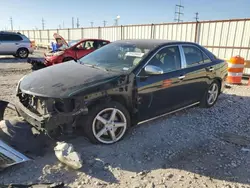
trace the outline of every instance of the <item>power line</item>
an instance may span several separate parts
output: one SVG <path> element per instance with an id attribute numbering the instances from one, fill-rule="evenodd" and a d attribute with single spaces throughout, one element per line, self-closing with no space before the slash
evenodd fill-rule
<path id="1" fill-rule="evenodd" d="M 77 27 L 78 29 L 80 27 L 79 18 L 77 18 L 77 25 L 76 23 Z"/>
<path id="2" fill-rule="evenodd" d="M 13 32 L 13 21 L 11 16 L 10 19 L 11 29 Z"/>
<path id="3" fill-rule="evenodd" d="M 104 19 L 103 24 L 103 26 L 106 27 L 107 20 L 106 22 Z"/>
<path id="4" fill-rule="evenodd" d="M 184 6 L 181 5 L 181 0 L 179 5 L 178 3 L 175 7 L 175 16 L 174 21 L 180 22 L 184 21 L 180 19 L 181 15 L 184 15 L 184 13 L 180 10 L 184 9 Z"/>
<path id="5" fill-rule="evenodd" d="M 92 28 L 94 23 L 94 22 L 90 22 L 91 26 Z"/>
<path id="6" fill-rule="evenodd" d="M 194 14 L 196 15 L 194 19 L 196 20 L 197 23 L 199 20 L 199 16 L 198 18 L 199 13 L 197 12 Z"/>
<path id="7" fill-rule="evenodd" d="M 42 19 L 42 28 L 44 31 L 45 27 L 45 23 L 43 17 Z"/>

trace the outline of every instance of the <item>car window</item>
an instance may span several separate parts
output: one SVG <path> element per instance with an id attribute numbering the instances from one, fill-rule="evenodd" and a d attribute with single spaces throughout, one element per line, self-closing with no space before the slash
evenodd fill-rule
<path id="1" fill-rule="evenodd" d="M 22 39 L 23 38 L 18 35 L 12 34 L 2 34 L 1 39 L 3 41 L 21 41 Z"/>
<path id="2" fill-rule="evenodd" d="M 209 62 L 211 61 L 207 56 L 206 54 L 205 54 L 200 50 L 196 47 L 192 46 L 183 46 L 183 49 L 186 60 L 187 67 L 192 66 L 198 64 Z"/>
<path id="3" fill-rule="evenodd" d="M 101 47 L 109 43 L 106 41 L 99 41 L 99 47 Z"/>
<path id="4" fill-rule="evenodd" d="M 98 41 L 86 41 L 85 44 L 85 49 L 89 50 L 90 49 L 94 49 L 95 50 L 99 48 L 99 44 Z"/>
<path id="5" fill-rule="evenodd" d="M 181 63 L 179 49 L 177 46 L 172 46 L 174 47 L 167 47 L 161 50 L 152 58 L 148 64 L 149 65 L 153 65 L 161 68 L 163 71 L 165 73 L 180 69 L 181 67 Z"/>

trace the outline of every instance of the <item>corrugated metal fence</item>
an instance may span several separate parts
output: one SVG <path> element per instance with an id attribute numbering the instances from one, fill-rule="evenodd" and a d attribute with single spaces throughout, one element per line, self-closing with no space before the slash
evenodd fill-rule
<path id="1" fill-rule="evenodd" d="M 178 40 L 196 42 L 206 47 L 216 55 L 221 58 L 229 59 L 231 56 L 238 55 L 243 56 L 246 60 L 250 60 L 250 18 L 248 19 L 220 20 L 212 21 L 191 22 L 173 23 L 138 25 L 115 26 L 107 27 L 98 27 L 88 28 L 66 29 L 42 30 L 23 30 L 19 31 L 38 43 L 42 43 L 47 44 L 54 40 L 53 35 L 54 33 L 58 33 L 64 37 L 66 41 L 74 40 L 84 38 L 100 38 L 112 41 L 124 39 L 159 39 Z"/>

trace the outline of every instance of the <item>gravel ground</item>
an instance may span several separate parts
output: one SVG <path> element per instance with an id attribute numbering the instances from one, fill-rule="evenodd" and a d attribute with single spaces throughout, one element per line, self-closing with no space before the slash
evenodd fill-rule
<path id="1" fill-rule="evenodd" d="M 219 99 L 216 105 L 209 109 L 203 109 L 198 107 L 194 107 L 162 118 L 133 127 L 122 141 L 116 144 L 107 146 L 101 145 L 92 145 L 83 138 L 77 138 L 70 141 L 74 146 L 77 151 L 81 153 L 84 162 L 81 170 L 72 170 L 58 162 L 51 148 L 44 157 L 35 157 L 33 161 L 8 168 L 0 174 L 0 184 L 17 183 L 52 182 L 65 182 L 68 187 L 126 187 L 137 188 L 144 187 L 148 188 L 183 187 L 197 188 L 204 187 L 219 188 L 223 187 L 228 188 L 243 188 L 250 187 L 250 151 L 243 151 L 242 147 L 250 148 L 250 112 L 250 88 L 245 85 L 233 86 L 220 95 Z M 30 72 L 30 65 L 11 59 L 0 59 L 0 89 L 1 87 L 0 99 L 13 100 L 15 89 L 18 80 L 24 75 Z"/>

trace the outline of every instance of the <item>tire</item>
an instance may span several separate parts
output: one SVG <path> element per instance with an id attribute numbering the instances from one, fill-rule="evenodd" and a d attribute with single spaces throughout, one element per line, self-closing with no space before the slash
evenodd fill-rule
<path id="1" fill-rule="evenodd" d="M 213 106 L 216 102 L 220 93 L 220 83 L 217 81 L 213 81 L 208 88 L 205 93 L 201 101 L 200 106 L 203 108 L 209 108 Z M 214 92 L 213 92 L 213 96 L 215 97 L 210 98 L 211 94 L 214 89 L 215 88 L 216 88 Z"/>
<path id="2" fill-rule="evenodd" d="M 87 116 L 82 119 L 84 119 L 83 124 L 82 126 L 86 137 L 88 138 L 91 143 L 98 144 L 112 144 L 117 142 L 121 140 L 124 136 L 131 125 L 131 121 L 130 116 L 128 111 L 124 106 L 117 102 L 111 101 L 111 102 L 93 106 L 93 107 L 89 109 L 89 112 Z M 114 113 L 114 109 L 116 112 L 115 119 L 112 119 L 115 121 L 108 122 L 111 118 L 112 113 Z M 97 116 L 101 117 L 102 122 L 101 121 L 97 119 Z M 102 123 L 105 120 L 106 124 Z M 121 127 L 116 127 L 115 124 L 119 126 Z M 115 123 L 119 123 L 119 125 L 117 124 Z M 111 135 L 115 135 L 115 137 L 113 136 Z M 114 138 L 116 139 L 112 139 L 112 137 Z"/>
<path id="3" fill-rule="evenodd" d="M 16 54 L 16 56 L 22 59 L 24 59 L 28 57 L 29 56 L 29 52 L 28 49 L 24 48 L 20 48 L 20 50 L 19 48 Z"/>
<path id="4" fill-rule="evenodd" d="M 62 62 L 65 62 L 73 60 L 75 60 L 71 57 L 67 57 L 65 58 L 64 58 Z"/>

